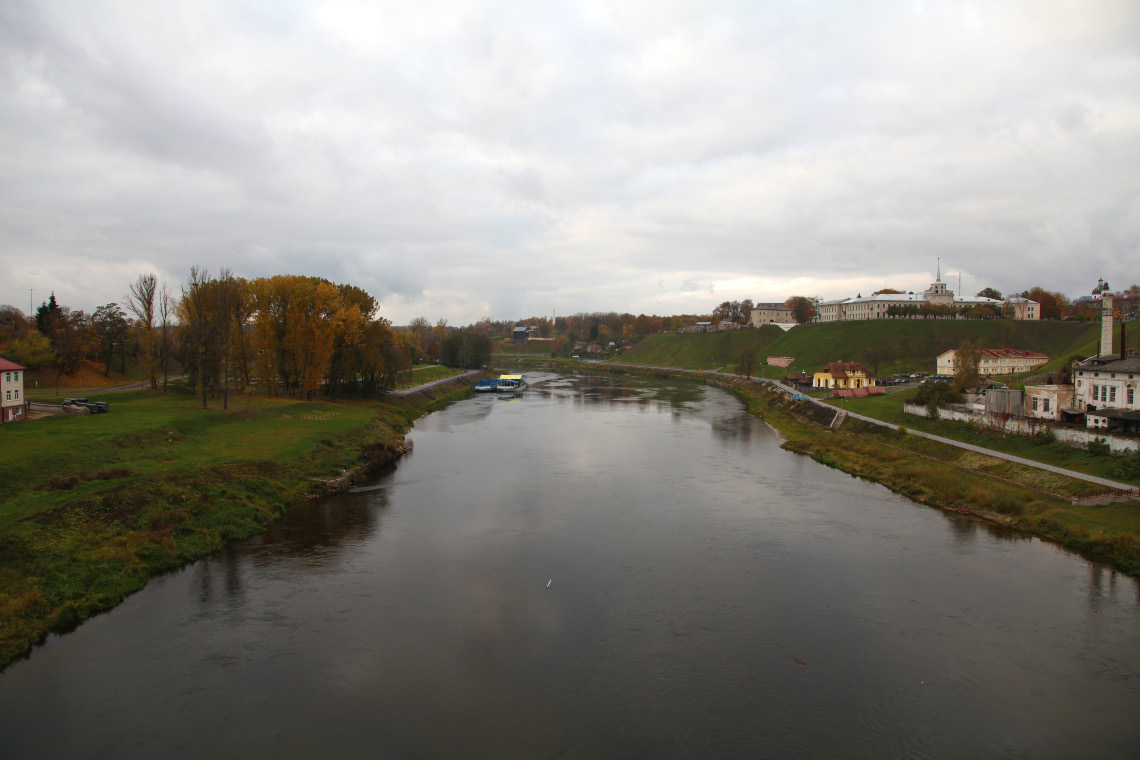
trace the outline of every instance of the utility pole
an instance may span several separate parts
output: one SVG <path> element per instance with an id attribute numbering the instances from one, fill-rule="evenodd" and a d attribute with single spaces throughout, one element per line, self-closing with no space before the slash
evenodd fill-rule
<path id="1" fill-rule="evenodd" d="M 29 288 L 29 314 L 28 312 L 29 319 L 32 315 L 33 309 L 32 303 L 33 305 L 33 289 Z"/>

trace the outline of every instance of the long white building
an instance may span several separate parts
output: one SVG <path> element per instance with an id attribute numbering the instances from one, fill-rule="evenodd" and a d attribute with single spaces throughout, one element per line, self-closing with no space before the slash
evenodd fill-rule
<path id="1" fill-rule="evenodd" d="M 939 271 L 934 282 L 926 291 L 865 296 L 828 301 L 817 305 L 818 320 L 822 322 L 898 318 L 921 318 L 923 306 L 948 307 L 961 311 L 980 306 L 994 307 L 1000 313 L 1007 313 L 1017 319 L 1038 319 L 1039 310 L 1028 306 L 1034 302 L 1023 299 L 1010 310 L 1007 301 L 978 296 L 966 298 L 957 296 L 941 280 Z"/>

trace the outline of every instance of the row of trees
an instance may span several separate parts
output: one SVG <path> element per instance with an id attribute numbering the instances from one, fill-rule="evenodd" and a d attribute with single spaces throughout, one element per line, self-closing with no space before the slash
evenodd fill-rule
<path id="1" fill-rule="evenodd" d="M 412 352 L 402 331 L 393 330 L 388 320 L 378 316 L 378 303 L 365 291 L 353 285 L 332 283 L 322 278 L 286 275 L 246 280 L 224 269 L 215 277 L 195 266 L 184 286 L 178 305 L 180 356 L 205 408 L 208 394 L 221 395 L 225 407 L 231 386 L 241 390 L 256 383 L 268 394 L 310 399 L 321 389 L 328 395 L 376 395 L 394 387 L 399 374 L 411 368 Z"/>
<path id="2" fill-rule="evenodd" d="M 0 352 L 31 370 L 53 365 L 60 375 L 73 374 L 84 361 L 98 361 L 107 375 L 116 357 L 123 372 L 130 352 L 153 389 L 158 387 L 159 370 L 166 379 L 172 361 L 190 376 L 204 407 L 210 396 L 220 395 L 227 407 L 229 392 L 258 386 L 268 394 L 310 398 L 320 390 L 328 394 L 375 395 L 393 388 L 400 373 L 409 371 L 414 355 L 429 353 L 428 336 L 416 334 L 415 329 L 396 330 L 378 313 L 378 303 L 363 289 L 312 277 L 280 276 L 247 280 L 222 269 L 217 277 L 195 266 L 176 299 L 153 275 L 142 275 L 131 285 L 122 302 L 102 305 L 92 315 L 57 304 L 54 294 L 37 309 L 33 322 L 12 306 L 0 307 Z M 433 340 L 443 339 L 444 322 L 429 331 Z M 461 358 L 469 361 L 473 352 L 464 351 Z"/>

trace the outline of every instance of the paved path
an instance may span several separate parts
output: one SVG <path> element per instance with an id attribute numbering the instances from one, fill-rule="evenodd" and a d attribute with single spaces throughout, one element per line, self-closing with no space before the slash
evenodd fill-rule
<path id="1" fill-rule="evenodd" d="M 400 390 L 391 392 L 386 395 L 400 397 L 406 397 L 430 388 L 443 384 L 452 382 L 456 380 L 477 375 L 485 370 L 477 369 L 458 375 L 449 377 Z"/>
<path id="2" fill-rule="evenodd" d="M 1065 476 L 1140 495 L 1140 487 L 1062 468 L 956 440 L 907 428 L 908 433 L 941 443 L 1019 464 L 1052 472 Z M 739 375 L 710 371 L 698 371 L 664 367 L 618 363 L 606 363 L 612 366 L 670 371 L 693 375 L 715 374 L 728 379 L 737 380 L 744 379 Z M 762 378 L 752 378 L 752 382 L 770 384 L 790 394 L 798 394 L 805 400 L 835 412 L 845 411 L 802 393 L 781 382 Z M 897 425 L 853 412 L 846 412 L 847 416 L 897 431 Z"/>
<path id="3" fill-rule="evenodd" d="M 117 392 L 130 390 L 143 389 L 149 386 L 149 379 L 120 386 L 79 389 L 63 388 L 57 388 L 52 392 L 39 392 L 25 395 L 29 398 L 38 397 L 55 397 L 59 396 L 70 397 L 77 397 L 94 394 Z M 188 376 L 183 374 L 169 377 L 168 381 L 174 381 Z M 159 388 L 161 388 L 163 380 L 159 377 Z"/>

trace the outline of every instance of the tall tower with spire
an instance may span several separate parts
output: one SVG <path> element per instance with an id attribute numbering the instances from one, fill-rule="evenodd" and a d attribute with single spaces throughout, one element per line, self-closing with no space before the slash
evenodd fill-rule
<path id="1" fill-rule="evenodd" d="M 954 295 L 953 291 L 949 291 L 945 283 L 941 282 L 940 269 L 940 257 L 937 261 L 936 280 L 923 294 L 928 303 L 939 306 L 952 306 L 954 301 Z"/>

